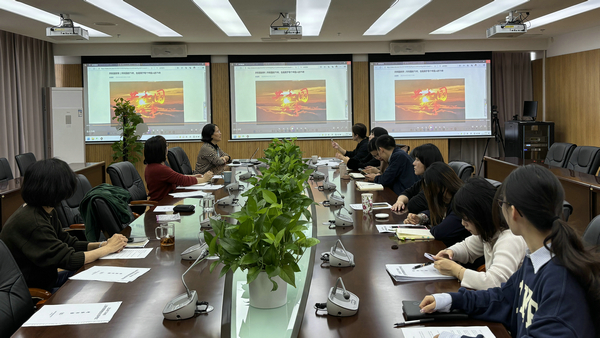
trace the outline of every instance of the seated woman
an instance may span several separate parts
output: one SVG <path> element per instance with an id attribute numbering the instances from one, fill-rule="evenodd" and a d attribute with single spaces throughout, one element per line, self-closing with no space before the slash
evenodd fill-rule
<path id="1" fill-rule="evenodd" d="M 600 319 L 600 258 L 597 252 L 586 250 L 580 238 L 569 225 L 561 220 L 564 191 L 560 182 L 550 170 L 536 164 L 516 168 L 505 180 L 502 188 L 502 197 L 498 202 L 505 220 L 514 234 L 523 237 L 528 247 L 527 253 L 522 265 L 502 286 L 481 291 L 471 291 L 461 288 L 456 293 L 427 295 L 420 305 L 422 313 L 446 312 L 452 309 L 463 309 L 472 319 L 499 322 L 510 331 L 513 337 L 597 337 Z M 460 337 L 452 333 L 442 332 L 439 338 Z"/>
<path id="2" fill-rule="evenodd" d="M 391 210 L 403 213 L 407 211 L 410 213 L 417 214 L 429 209 L 428 208 L 422 187 L 422 178 L 412 186 L 401 193 L 398 197 Z M 411 155 L 414 160 L 413 164 L 415 175 L 422 176 L 427 168 L 434 162 L 444 162 L 443 156 L 436 145 L 428 143 L 419 146 L 414 149 Z"/>
<path id="3" fill-rule="evenodd" d="M 338 151 L 335 156 L 339 159 L 346 163 L 349 169 L 356 170 L 360 168 L 365 168 L 372 159 L 372 157 L 368 150 L 367 127 L 361 123 L 357 123 L 352 126 L 352 139 L 359 144 L 354 151 L 348 151 L 343 148 L 336 142 L 332 140 L 332 147 Z"/>
<path id="4" fill-rule="evenodd" d="M 457 176 L 453 169 L 443 162 L 435 162 L 428 167 L 423 176 L 423 188 L 429 210 L 423 213 L 417 214 L 410 213 L 404 223 L 417 224 L 424 224 L 431 223 L 431 227 L 430 232 L 436 239 L 442 241 L 448 247 L 463 240 L 471 235 L 462 225 L 462 220 L 452 211 L 452 201 L 457 191 L 462 187 L 463 183 L 461 179 Z"/>
<path id="5" fill-rule="evenodd" d="M 472 177 L 465 182 L 455 195 L 453 201 L 453 209 L 455 214 L 462 219 L 462 225 L 473 235 L 460 242 L 438 253 L 434 265 L 442 274 L 454 276 L 461 281 L 461 286 L 477 290 L 485 290 L 489 288 L 501 286 L 520 266 L 526 252 L 526 244 L 522 237 L 514 235 L 508 227 L 499 217 L 496 194 L 496 190 L 486 179 L 479 177 Z M 480 272 L 468 269 L 457 263 L 472 263 L 483 255 L 485 259 L 485 271 Z"/>
<path id="6" fill-rule="evenodd" d="M 117 233 L 105 242 L 94 242 L 80 241 L 75 237 L 68 234 L 63 227 L 54 208 L 59 205 L 61 201 L 72 196 L 76 189 L 77 181 L 76 176 L 67 163 L 61 160 L 55 158 L 46 160 L 37 161 L 28 168 L 25 173 L 21 190 L 22 197 L 25 202 L 7 221 L 0 233 L 0 238 L 7 245 L 19 267 L 29 288 L 40 288 L 54 292 L 76 271 L 83 266 L 111 253 L 121 251 L 127 243 L 127 237 Z M 65 270 L 57 272 L 59 268 Z"/>
<path id="7" fill-rule="evenodd" d="M 193 174 L 204 174 L 209 171 L 215 174 L 221 174 L 225 169 L 227 163 L 231 162 L 231 157 L 219 148 L 217 144 L 221 141 L 222 135 L 217 125 L 213 124 L 206 124 L 203 128 L 201 135 L 203 144 L 198 154 L 195 169 Z"/>
<path id="8" fill-rule="evenodd" d="M 189 186 L 200 183 L 209 182 L 212 178 L 212 172 L 208 171 L 204 175 L 200 174 L 192 175 L 185 175 L 178 173 L 163 163 L 166 159 L 168 150 L 166 141 L 164 137 L 158 135 L 152 137 L 145 142 L 144 150 L 145 162 L 147 165 L 145 169 L 145 178 L 150 200 L 159 201 L 175 190 L 177 186 Z"/>

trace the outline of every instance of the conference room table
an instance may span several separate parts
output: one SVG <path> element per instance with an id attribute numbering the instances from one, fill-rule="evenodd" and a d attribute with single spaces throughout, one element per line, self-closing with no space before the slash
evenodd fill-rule
<path id="1" fill-rule="evenodd" d="M 24 203 L 21 194 L 22 177 L 18 177 L 10 180 L 0 182 L 0 228 L 17 209 Z M 88 162 L 84 163 L 73 163 L 69 164 L 70 168 L 77 174 L 82 174 L 89 180 L 92 187 L 94 187 L 102 183 L 105 183 L 105 162 Z"/>
<path id="2" fill-rule="evenodd" d="M 95 266 L 145 267 L 151 270 L 129 284 L 68 280 L 45 304 L 74 304 L 123 301 L 110 323 L 105 324 L 34 327 L 21 327 L 14 337 L 167 337 L 327 337 L 402 337 L 402 330 L 393 326 L 402 318 L 402 300 L 419 300 L 430 293 L 458 291 L 458 280 L 447 280 L 405 283 L 395 283 L 385 269 L 385 264 L 414 263 L 425 263 L 424 252 L 436 253 L 445 247 L 440 241 L 401 241 L 389 233 L 379 233 L 375 224 L 401 224 L 405 217 L 385 209 L 376 212 L 390 214 L 389 218 L 382 223 L 361 211 L 352 212 L 354 226 L 329 228 L 329 222 L 340 207 L 330 208 L 321 205 L 331 193 L 319 191 L 320 182 L 309 181 L 310 188 L 307 194 L 317 202 L 311 207 L 312 227 L 308 234 L 319 239 L 320 243 L 308 250 L 299 264 L 304 270 L 296 274 L 297 289 L 288 285 L 288 303 L 280 308 L 264 310 L 251 308 L 248 304 L 244 273 L 239 272 L 219 278 L 219 265 L 212 274 L 208 271 L 211 260 L 202 261 L 185 276 L 187 286 L 198 293 L 198 300 L 209 302 L 214 311 L 181 321 L 171 321 L 163 319 L 162 310 L 169 301 L 185 291 L 181 278 L 182 273 L 194 262 L 180 259 L 180 253 L 198 242 L 199 222 L 207 216 L 202 209 L 202 199 L 193 198 L 179 199 L 167 196 L 160 205 L 189 204 L 196 205 L 196 212 L 189 214 L 181 214 L 181 221 L 175 225 L 175 245 L 169 248 L 161 247 L 154 233 L 157 223 L 152 207 L 131 224 L 133 236 L 147 236 L 150 240 L 146 247 L 153 249 L 146 258 L 127 260 L 98 260 L 83 267 L 82 271 Z M 360 298 L 358 314 L 350 317 L 337 317 L 317 315 L 314 308 L 315 303 L 324 303 L 338 277 L 342 277 L 346 288 Z M 329 251 L 339 238 L 355 258 L 356 267 L 334 268 L 322 266 L 321 254 Z M 343 196 L 348 210 L 350 203 L 360 203 L 362 193 L 357 191 L 353 180 L 340 179 L 339 170 L 319 166 Z M 426 326 L 488 326 L 497 338 L 511 337 L 501 324 L 473 320 L 433 322 L 422 324 Z M 396 195 L 388 188 L 373 192 L 373 201 L 394 203 Z M 227 214 L 239 210 L 239 206 L 215 207 L 216 213 Z M 233 169 L 234 180 L 243 172 L 254 168 L 238 167 Z M 216 199 L 227 195 L 223 188 L 214 192 Z M 239 191 L 240 205 L 244 202 Z"/>
<path id="3" fill-rule="evenodd" d="M 485 164 L 484 177 L 502 182 L 512 171 L 520 166 L 531 164 L 535 164 L 543 166 L 547 168 L 554 173 L 561 183 L 565 192 L 565 200 L 569 202 L 573 207 L 573 212 L 568 222 L 581 236 L 588 225 L 593 218 L 600 213 L 600 177 L 593 175 L 565 168 L 546 165 L 539 161 L 514 157 L 488 157 L 484 157 Z"/>

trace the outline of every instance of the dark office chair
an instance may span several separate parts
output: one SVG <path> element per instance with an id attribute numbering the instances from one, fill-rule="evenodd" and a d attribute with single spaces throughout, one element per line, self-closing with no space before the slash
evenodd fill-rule
<path id="1" fill-rule="evenodd" d="M 3 157 L 4 158 L 0 158 L 0 181 L 7 180 L 12 180 L 14 177 L 11 169 L 7 159 Z"/>
<path id="2" fill-rule="evenodd" d="M 92 188 L 87 178 L 83 175 L 80 174 L 76 176 L 77 178 L 77 186 L 74 195 L 69 198 L 62 201 L 56 209 L 59 219 L 63 227 L 66 230 L 71 232 L 70 234 L 75 236 L 82 240 L 86 240 L 84 232 L 85 228 L 84 221 L 81 215 L 80 216 L 79 205 L 85 196 Z"/>
<path id="3" fill-rule="evenodd" d="M 34 313 L 34 307 L 32 302 L 32 298 L 38 298 L 48 299 L 51 295 L 48 291 L 34 288 L 28 289 L 27 285 L 23 276 L 10 251 L 3 241 L 0 240 L 0 337 L 9 337 Z"/>
<path id="4" fill-rule="evenodd" d="M 29 153 L 21 154 L 15 156 L 15 159 L 17 163 L 20 173 L 21 177 L 23 177 L 28 167 L 32 164 L 36 162 L 36 158 L 34 154 L 30 152 Z"/>
<path id="5" fill-rule="evenodd" d="M 580 146 L 575 148 L 567 163 L 566 168 L 585 173 L 593 175 L 597 175 L 596 174 L 600 165 L 600 148 L 591 146 Z"/>
<path id="6" fill-rule="evenodd" d="M 132 228 L 127 226 L 136 218 L 130 207 L 128 201 L 130 196 L 128 191 L 120 187 L 107 184 L 100 184 L 87 192 L 79 204 L 79 211 L 85 224 L 85 236 L 88 241 L 94 242 L 103 240 L 101 233 L 106 240 L 116 233 L 120 233 L 128 237 Z"/>
<path id="7" fill-rule="evenodd" d="M 109 238 L 113 235 L 117 233 L 123 234 L 124 236 L 129 238 L 131 231 L 129 225 L 135 218 L 133 212 L 130 212 L 129 219 L 125 219 L 115 212 L 104 199 L 98 198 L 92 201 L 92 206 L 94 214 L 96 218 L 96 223 L 97 227 L 94 229 L 89 229 L 89 231 L 94 231 L 97 239 L 100 240 L 104 240 Z M 103 233 L 104 238 L 100 237 L 100 233 Z"/>
<path id="8" fill-rule="evenodd" d="M 189 160 L 187 155 L 184 150 L 180 147 L 168 148 L 168 161 L 171 168 L 175 171 L 181 174 L 187 175 L 191 175 L 193 171 Z"/>
<path id="9" fill-rule="evenodd" d="M 573 152 L 577 145 L 570 143 L 565 143 L 555 142 L 549 149 L 546 157 L 544 163 L 548 165 L 565 168 Z"/>
<path id="10" fill-rule="evenodd" d="M 486 178 L 487 181 L 493 185 L 496 189 L 500 187 L 502 184 L 502 182 L 491 179 L 488 179 Z"/>
<path id="11" fill-rule="evenodd" d="M 472 176 L 474 169 L 473 165 L 470 164 L 465 162 L 455 161 L 449 162 L 449 166 L 454 170 L 457 175 L 463 182 Z"/>
<path id="12" fill-rule="evenodd" d="M 573 208 L 571 204 L 568 201 L 564 200 L 563 203 L 563 218 L 562 218 L 566 223 L 571 215 L 573 214 Z"/>
<path id="13" fill-rule="evenodd" d="M 600 214 L 593 219 L 592 220 L 587 227 L 583 235 L 583 240 L 587 245 L 596 246 L 600 245 Z"/>
<path id="14" fill-rule="evenodd" d="M 146 200 L 148 198 L 144 184 L 133 164 L 127 161 L 115 163 L 110 165 L 107 169 L 110 178 L 113 185 L 121 187 L 129 191 L 131 198 L 130 202 L 133 212 L 140 214 L 144 214 L 146 206 L 153 206 L 157 204 L 156 202 Z"/>

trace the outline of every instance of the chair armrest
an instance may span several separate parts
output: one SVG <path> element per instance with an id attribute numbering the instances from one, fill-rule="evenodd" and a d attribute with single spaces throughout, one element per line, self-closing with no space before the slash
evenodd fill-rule
<path id="1" fill-rule="evenodd" d="M 85 224 L 71 224 L 68 229 L 64 229 L 68 231 L 73 230 L 85 230 Z"/>
<path id="2" fill-rule="evenodd" d="M 486 272 L 486 265 L 484 264 L 480 266 L 477 269 L 478 272 Z"/>
<path id="3" fill-rule="evenodd" d="M 32 297 L 41 299 L 46 300 L 52 296 L 52 294 L 48 291 L 43 289 L 35 288 L 29 288 L 29 291 Z"/>
<path id="4" fill-rule="evenodd" d="M 134 219 L 137 219 L 140 215 L 140 214 L 133 212 L 132 213 L 134 217 Z"/>
<path id="5" fill-rule="evenodd" d="M 132 206 L 154 206 L 158 205 L 158 203 L 157 201 L 145 200 L 142 200 L 138 201 L 132 201 L 129 203 L 131 207 Z"/>

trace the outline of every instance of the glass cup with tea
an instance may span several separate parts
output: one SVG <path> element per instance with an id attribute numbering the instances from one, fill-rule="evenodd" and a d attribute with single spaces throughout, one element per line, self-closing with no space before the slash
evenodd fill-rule
<path id="1" fill-rule="evenodd" d="M 174 230 L 175 228 L 174 223 L 164 223 L 166 224 L 161 224 L 155 229 L 155 233 L 156 237 L 160 242 L 161 247 L 169 247 L 174 245 L 175 241 Z"/>

